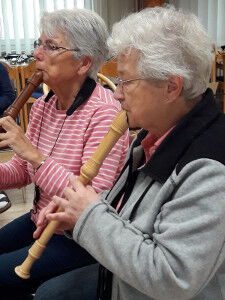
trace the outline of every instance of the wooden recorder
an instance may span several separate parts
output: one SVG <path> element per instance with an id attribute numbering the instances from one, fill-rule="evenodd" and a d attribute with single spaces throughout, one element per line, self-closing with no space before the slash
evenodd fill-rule
<path id="1" fill-rule="evenodd" d="M 41 84 L 43 79 L 43 75 L 42 71 L 38 70 L 28 79 L 27 84 L 20 94 L 10 106 L 5 110 L 3 115 L 4 117 L 9 116 L 11 116 L 14 120 L 17 117 L 20 111 L 24 105 L 28 100 L 34 91 L 36 87 L 37 87 Z M 1 127 L 0 126 L 0 132 L 2 133 L 6 131 Z"/>

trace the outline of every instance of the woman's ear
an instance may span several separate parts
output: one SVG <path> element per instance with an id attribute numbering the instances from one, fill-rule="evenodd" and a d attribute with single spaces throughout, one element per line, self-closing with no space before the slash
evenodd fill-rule
<path id="1" fill-rule="evenodd" d="M 167 85 L 167 92 L 166 90 L 167 95 L 167 99 L 170 101 L 172 101 L 178 98 L 181 94 L 183 87 L 183 78 L 179 76 L 171 75 L 168 80 Z"/>
<path id="2" fill-rule="evenodd" d="M 92 65 L 93 61 L 93 58 L 90 56 L 82 56 L 80 59 L 80 64 L 78 70 L 77 74 L 78 73 L 80 75 L 85 75 L 88 71 Z"/>

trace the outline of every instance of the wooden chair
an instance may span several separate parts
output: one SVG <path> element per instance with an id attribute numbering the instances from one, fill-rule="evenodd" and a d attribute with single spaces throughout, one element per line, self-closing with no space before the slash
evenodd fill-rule
<path id="1" fill-rule="evenodd" d="M 211 75 L 210 82 L 216 82 L 216 66 L 217 54 L 215 49 L 214 54 L 214 58 L 212 64 Z"/>
<path id="2" fill-rule="evenodd" d="M 220 51 L 217 47 L 215 47 L 214 54 L 214 59 L 212 63 L 211 79 L 209 85 L 209 86 L 213 91 L 213 92 L 219 100 L 223 112 L 225 112 L 225 53 L 224 51 Z"/>
<path id="3" fill-rule="evenodd" d="M 101 73 L 106 76 L 112 78 L 110 77 L 115 78 L 118 76 L 117 69 L 117 61 L 116 59 L 112 59 L 110 60 L 100 68 L 99 73 Z"/>
<path id="4" fill-rule="evenodd" d="M 115 91 L 116 90 L 116 86 L 115 85 L 111 80 L 101 73 L 97 73 L 97 77 L 100 84 L 104 85 L 104 84 L 108 85 L 111 90 L 112 88 L 112 91 Z"/>
<path id="5" fill-rule="evenodd" d="M 27 65 L 25 66 L 20 66 L 19 69 L 21 77 L 21 87 L 24 88 L 26 84 L 28 77 L 29 79 L 34 72 L 35 72 L 36 66 L 36 61 L 34 60 L 32 61 Z"/>
<path id="6" fill-rule="evenodd" d="M 27 80 L 32 76 L 36 69 L 36 61 L 34 60 L 30 62 L 29 65 L 25 66 L 20 66 L 19 70 L 21 79 L 21 91 L 26 85 Z M 29 113 L 30 107 L 37 98 L 41 96 L 41 95 L 39 92 L 37 96 L 35 96 L 35 92 L 28 100 L 25 104 L 22 110 L 22 115 L 24 127 L 24 131 L 26 131 L 28 125 L 29 119 Z"/>
<path id="7" fill-rule="evenodd" d="M 220 74 L 220 75 L 217 81 L 219 82 L 218 89 L 219 89 L 219 93 L 223 95 L 223 112 L 225 112 L 225 52 L 223 51 L 219 52 L 218 52 L 217 56 L 216 67 L 216 72 L 219 72 Z"/>

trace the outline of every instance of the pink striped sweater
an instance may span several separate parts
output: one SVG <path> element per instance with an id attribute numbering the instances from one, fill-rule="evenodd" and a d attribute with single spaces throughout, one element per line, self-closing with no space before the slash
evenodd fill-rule
<path id="1" fill-rule="evenodd" d="M 90 98 L 77 108 L 71 116 L 66 116 L 66 111 L 61 111 L 56 109 L 56 104 L 57 98 L 54 94 L 44 106 L 44 97 L 39 98 L 33 105 L 31 110 L 29 126 L 26 134 L 34 146 L 38 148 L 47 158 L 43 165 L 36 172 L 31 165 L 16 155 L 7 163 L 0 164 L 0 170 L 1 178 L 0 189 L 20 188 L 32 182 L 37 184 L 40 188 L 40 199 L 37 205 L 37 214 L 32 215 L 33 222 L 37 221 L 39 211 L 49 203 L 53 195 L 63 196 L 63 190 L 68 184 L 68 176 L 72 173 L 79 176 L 81 166 L 87 161 L 107 132 L 110 124 L 120 109 L 120 104 L 114 99 L 111 91 L 97 84 Z M 92 180 L 92 185 L 97 192 L 110 188 L 118 176 L 124 163 L 128 148 L 128 131 L 120 139 L 111 151 L 100 169 L 99 174 Z M 52 153 L 49 158 L 49 154 L 54 145 L 64 120 L 65 122 Z M 44 110 L 43 120 L 41 125 L 43 110 Z"/>

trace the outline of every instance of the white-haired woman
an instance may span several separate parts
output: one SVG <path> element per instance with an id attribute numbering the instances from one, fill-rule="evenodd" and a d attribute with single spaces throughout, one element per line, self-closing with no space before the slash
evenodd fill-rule
<path id="1" fill-rule="evenodd" d="M 1 179 L 0 188 L 4 189 L 13 188 L 20 188 L 32 182 L 34 183 L 36 192 L 33 209 L 28 213 L 13 221 L 0 229 L 0 286 L 2 299 L 25 299 L 27 293 L 33 292 L 40 283 L 56 275 L 81 266 L 93 263 L 94 259 L 81 247 L 64 236 L 62 231 L 58 231 L 52 238 L 44 254 L 37 263 L 33 266 L 30 279 L 26 281 L 20 279 L 14 272 L 15 266 L 21 263 L 27 255 L 28 251 L 34 240 L 33 236 L 40 211 L 50 202 L 53 195 L 63 196 L 63 188 L 69 185 L 69 174 L 79 175 L 80 168 L 83 164 L 92 154 L 107 131 L 112 120 L 121 108 L 114 99 L 111 91 L 96 83 L 95 78 L 101 64 L 105 61 L 108 54 L 106 40 L 108 35 L 104 22 L 96 13 L 86 10 L 60 10 L 52 13 L 44 13 L 41 19 L 41 34 L 39 39 L 34 43 L 36 63 L 36 69 L 43 71 L 43 80 L 50 88 L 49 94 L 38 99 L 32 106 L 29 125 L 26 136 L 10 117 L 2 118 L 0 124 L 7 132 L 0 135 L 0 146 L 9 145 L 16 153 L 12 160 L 0 166 L 0 173 Z M 125 158 L 128 145 L 128 137 L 126 133 L 112 150 L 104 162 L 98 175 L 92 181 L 93 188 L 98 192 L 110 188 L 120 172 Z"/>
<path id="2" fill-rule="evenodd" d="M 55 198 L 49 207 L 47 220 L 64 220 L 63 229 L 73 228 L 73 239 L 93 255 L 101 265 L 99 280 L 99 294 L 96 298 L 97 266 L 87 266 L 50 280 L 37 290 L 35 300 L 62 299 L 61 294 L 70 299 L 100 299 L 147 300 L 224 299 L 225 273 L 225 245 L 224 241 L 225 215 L 225 117 L 216 104 L 212 91 L 207 89 L 212 61 L 212 45 L 204 29 L 194 15 L 178 11 L 171 7 L 157 7 L 147 9 L 129 16 L 114 26 L 109 44 L 114 54 L 118 56 L 118 73 L 120 77 L 115 95 L 127 113 L 129 126 L 143 128 L 133 142 L 128 160 L 119 179 L 106 197 L 89 190 L 73 177 L 71 180 L 72 188 L 65 188 L 66 199 L 70 202 L 66 212 L 59 214 L 49 213 L 59 202 L 64 208 L 68 202 L 63 199 Z M 86 278 L 95 284 L 85 289 Z"/>

